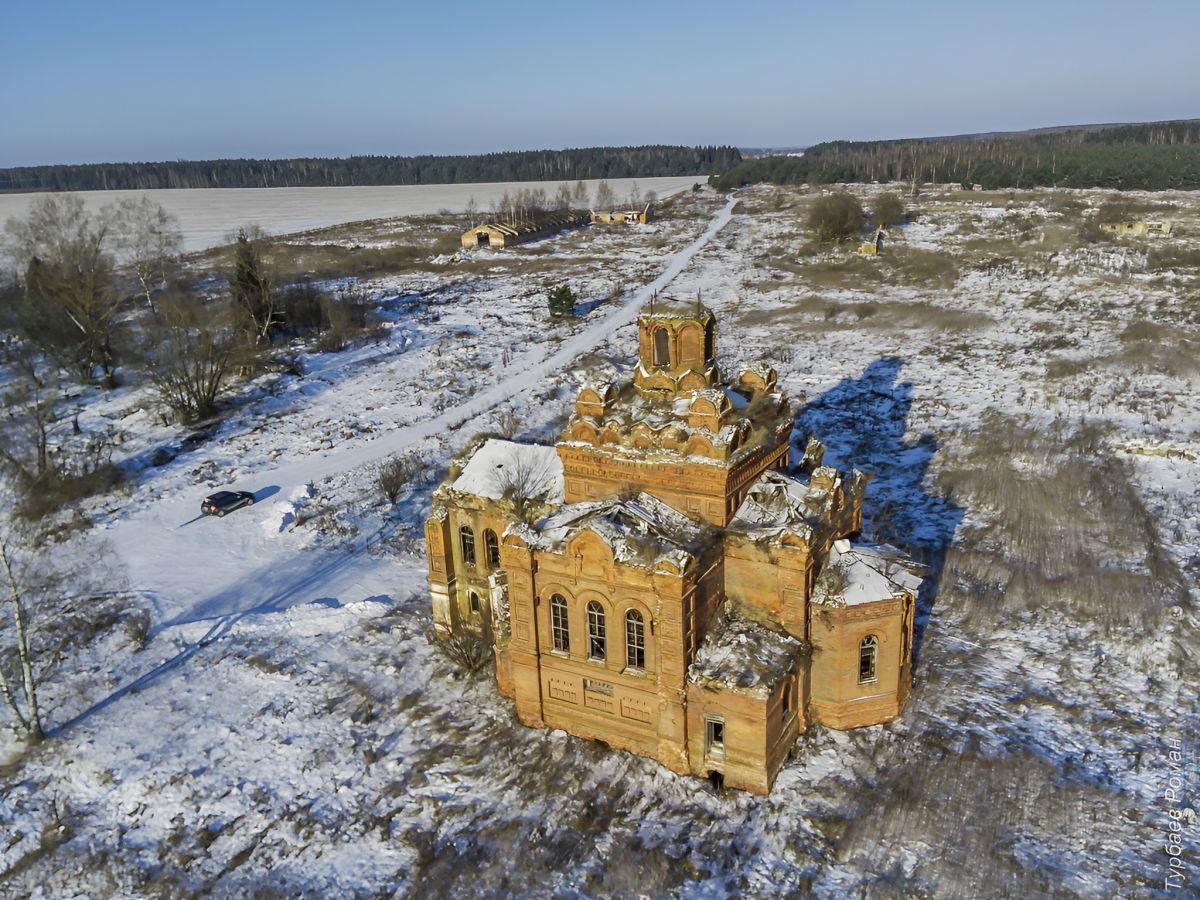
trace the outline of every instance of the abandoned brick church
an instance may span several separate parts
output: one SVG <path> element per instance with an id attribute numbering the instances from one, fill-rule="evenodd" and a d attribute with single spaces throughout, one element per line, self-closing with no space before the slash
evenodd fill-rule
<path id="1" fill-rule="evenodd" d="M 434 623 L 439 630 L 481 633 L 494 647 L 497 684 L 527 725 L 554 727 L 653 758 L 670 768 L 759 793 L 767 793 L 798 735 L 813 723 L 841 729 L 885 722 L 898 716 L 908 695 L 916 595 L 920 582 L 915 566 L 892 547 L 858 542 L 867 476 L 822 465 L 823 447 L 813 439 L 789 460 L 795 411 L 770 368 L 750 368 L 728 383 L 717 366 L 715 317 L 700 304 L 658 299 L 639 316 L 639 358 L 630 383 L 585 385 L 556 447 L 528 445 L 492 438 L 471 447 L 435 494 L 426 532 Z"/>

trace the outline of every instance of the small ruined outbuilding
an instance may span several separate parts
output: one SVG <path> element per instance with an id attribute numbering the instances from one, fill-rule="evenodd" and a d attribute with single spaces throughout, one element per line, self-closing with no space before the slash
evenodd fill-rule
<path id="1" fill-rule="evenodd" d="M 766 794 L 798 736 L 814 723 L 841 729 L 883 723 L 899 715 L 910 690 L 913 629 L 920 576 L 915 565 L 893 547 L 858 541 L 867 476 L 822 465 L 823 446 L 811 438 L 798 465 L 790 465 L 795 410 L 770 367 L 751 367 L 728 381 L 717 364 L 717 319 L 701 304 L 657 300 L 639 316 L 639 355 L 630 382 L 585 384 L 556 447 L 525 445 L 495 438 L 474 445 L 436 491 L 426 531 L 433 618 L 438 631 L 479 633 L 494 648 L 496 683 L 526 725 L 558 728 L 656 759 L 671 770 Z"/>
<path id="2" fill-rule="evenodd" d="M 591 211 L 590 220 L 592 224 L 645 224 L 651 220 L 651 206 L 648 202 L 642 210 L 629 210 Z"/>
<path id="3" fill-rule="evenodd" d="M 1111 223 L 1101 223 L 1099 227 L 1104 232 L 1119 236 L 1170 236 L 1172 229 L 1172 225 L 1169 221 L 1155 220 L 1132 220 L 1123 222 Z"/>
<path id="4" fill-rule="evenodd" d="M 471 227 L 461 235 L 461 245 L 463 249 L 496 248 L 509 247 L 552 235 L 568 229 L 582 227 L 590 222 L 587 217 L 579 213 L 568 213 L 529 221 L 508 223 L 486 223 Z"/>
<path id="5" fill-rule="evenodd" d="M 883 250 L 885 231 L 884 227 L 878 227 L 872 241 L 861 243 L 857 250 L 858 254 L 877 256 Z"/>

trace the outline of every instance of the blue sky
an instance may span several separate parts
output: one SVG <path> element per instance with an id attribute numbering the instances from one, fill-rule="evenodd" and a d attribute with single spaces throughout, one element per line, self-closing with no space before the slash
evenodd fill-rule
<path id="1" fill-rule="evenodd" d="M 920 136 L 1082 123 L 1200 117 L 1200 3 L 1049 0 L 993 2 L 660 2 L 358 2 L 331 4 L 209 0 L 197 3 L 11 1 L 0 14 L 0 165 L 250 156 L 447 153 L 625 143 L 732 143 L 741 146 L 800 146 L 827 139 Z"/>

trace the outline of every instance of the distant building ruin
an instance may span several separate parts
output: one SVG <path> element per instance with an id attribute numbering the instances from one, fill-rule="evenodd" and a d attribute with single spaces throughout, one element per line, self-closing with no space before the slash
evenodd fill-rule
<path id="1" fill-rule="evenodd" d="M 642 210 L 610 211 L 591 211 L 590 219 L 592 224 L 645 224 L 651 220 L 651 204 L 647 203 Z"/>
<path id="2" fill-rule="evenodd" d="M 1107 233 L 1119 236 L 1167 236 L 1171 234 L 1172 228 L 1172 222 L 1160 220 L 1132 220 L 1115 223 L 1101 223 L 1099 226 L 1101 230 Z"/>
<path id="3" fill-rule="evenodd" d="M 460 236 L 462 249 L 497 248 L 509 247 L 552 235 L 568 229 L 577 228 L 588 224 L 589 218 L 580 213 L 567 213 L 528 221 L 505 223 L 496 222 L 480 224 L 469 229 Z"/>
<path id="4" fill-rule="evenodd" d="M 497 684 L 526 725 L 558 728 L 657 760 L 671 770 L 765 795 L 799 735 L 816 722 L 839 730 L 885 722 L 898 717 L 909 693 L 916 596 L 922 579 L 917 567 L 894 547 L 858 541 L 867 476 L 822 465 L 824 447 L 812 438 L 796 467 L 789 460 L 795 409 L 769 366 L 753 366 L 728 382 L 717 367 L 715 315 L 699 303 L 657 300 L 639 316 L 639 357 L 630 382 L 586 384 L 556 446 L 527 445 L 491 437 L 471 447 L 436 492 L 425 530 L 433 620 L 440 633 L 477 633 L 493 646 Z"/>

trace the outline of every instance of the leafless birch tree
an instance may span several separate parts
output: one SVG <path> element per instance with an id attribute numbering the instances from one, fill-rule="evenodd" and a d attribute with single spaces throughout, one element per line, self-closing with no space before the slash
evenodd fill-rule
<path id="1" fill-rule="evenodd" d="M 572 196 L 573 206 L 577 209 L 584 210 L 588 208 L 589 204 L 589 192 L 586 184 L 582 179 L 577 181 L 574 187 Z"/>
<path id="2" fill-rule="evenodd" d="M 611 210 L 615 205 L 615 195 L 607 180 L 603 180 L 596 186 L 595 197 L 595 208 L 604 211 Z"/>
<path id="3" fill-rule="evenodd" d="M 30 641 L 27 607 L 31 587 L 36 580 L 36 574 L 30 568 L 36 556 L 30 553 L 27 543 L 15 530 L 0 531 L 0 574 L 3 578 L 3 598 L 12 622 L 12 648 L 3 648 L 6 652 L 0 655 L 0 692 L 13 715 L 18 731 L 30 740 L 39 741 L 44 735 L 37 695 Z M 7 658 L 15 652 L 19 672 L 10 677 Z"/>
<path id="4" fill-rule="evenodd" d="M 113 213 L 114 236 L 123 264 L 139 285 L 141 293 L 150 308 L 154 308 L 153 296 L 155 291 L 165 289 L 178 262 L 182 246 L 182 235 L 177 218 L 143 194 L 140 198 L 126 198 L 117 204 Z"/>

